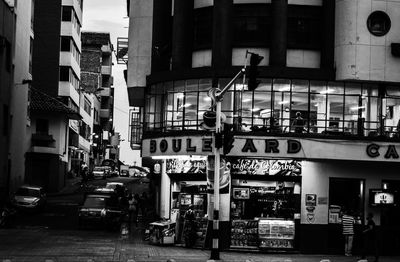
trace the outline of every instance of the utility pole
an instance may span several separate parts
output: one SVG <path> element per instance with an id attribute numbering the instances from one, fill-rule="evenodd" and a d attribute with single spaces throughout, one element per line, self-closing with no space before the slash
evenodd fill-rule
<path id="1" fill-rule="evenodd" d="M 242 68 L 232 80 L 221 90 L 216 88 L 212 88 L 209 92 L 210 95 L 215 102 L 216 118 L 215 130 L 214 139 L 214 145 L 213 152 L 215 157 L 214 164 L 214 201 L 213 220 L 212 243 L 211 254 L 210 259 L 216 260 L 220 260 L 219 251 L 219 214 L 220 207 L 219 202 L 220 196 L 219 192 L 220 184 L 220 170 L 222 149 L 223 141 L 222 143 L 221 120 L 221 104 L 224 95 L 227 91 L 232 85 L 241 75 L 245 73 L 245 68 Z"/>
<path id="2" fill-rule="evenodd" d="M 249 78 L 248 89 L 254 91 L 260 82 L 257 80 L 258 74 L 258 66 L 263 57 L 251 52 L 246 51 L 245 61 L 246 61 L 244 66 L 231 80 L 222 90 L 215 88 L 211 88 L 208 92 L 209 97 L 213 100 L 214 103 L 210 109 L 215 109 L 215 133 L 213 134 L 214 140 L 214 145 L 213 149 L 214 157 L 214 201 L 213 220 L 212 243 L 211 254 L 210 259 L 215 260 L 220 260 L 219 251 L 219 233 L 220 207 L 219 203 L 220 195 L 220 181 L 221 159 L 221 155 L 223 151 L 223 143 L 221 119 L 221 111 L 223 96 L 240 76 L 248 74 Z M 250 54 L 250 70 L 246 73 L 247 59 L 247 55 Z"/>

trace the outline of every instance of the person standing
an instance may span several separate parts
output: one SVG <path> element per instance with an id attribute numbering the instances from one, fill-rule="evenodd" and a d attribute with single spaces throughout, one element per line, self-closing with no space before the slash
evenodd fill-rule
<path id="1" fill-rule="evenodd" d="M 304 129 L 305 122 L 303 118 L 302 117 L 300 112 L 296 112 L 296 117 L 293 122 L 292 124 L 292 128 L 294 128 L 294 132 L 297 133 L 303 133 Z"/>
<path id="2" fill-rule="evenodd" d="M 345 256 L 352 256 L 352 250 L 354 234 L 354 228 L 355 220 L 353 216 L 351 216 L 349 211 L 345 210 L 343 211 L 342 220 L 342 233 L 344 237 L 345 243 Z"/>
<path id="3" fill-rule="evenodd" d="M 368 249 L 371 248 L 371 250 L 373 250 L 375 258 L 374 262 L 378 262 L 379 256 L 379 251 L 377 235 L 376 229 L 376 225 L 373 219 L 373 214 L 369 213 L 367 217 L 367 228 L 361 233 L 363 233 L 364 243 L 362 255 L 362 259 L 365 259 L 367 254 Z"/>

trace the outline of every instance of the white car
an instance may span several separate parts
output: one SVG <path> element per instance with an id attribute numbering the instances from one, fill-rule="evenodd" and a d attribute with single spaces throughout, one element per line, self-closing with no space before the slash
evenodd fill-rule
<path id="1" fill-rule="evenodd" d="M 93 179 L 99 178 L 104 179 L 106 179 L 107 173 L 106 169 L 104 168 L 106 167 L 98 166 L 96 168 L 95 166 L 92 172 Z"/>
<path id="2" fill-rule="evenodd" d="M 13 197 L 12 202 L 14 206 L 18 208 L 31 209 L 35 209 L 44 208 L 44 207 L 46 203 L 46 195 L 42 187 L 37 186 L 23 185 L 16 191 Z"/>

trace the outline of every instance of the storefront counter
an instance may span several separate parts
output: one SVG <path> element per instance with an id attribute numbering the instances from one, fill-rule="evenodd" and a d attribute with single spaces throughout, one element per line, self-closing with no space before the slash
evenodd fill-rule
<path id="1" fill-rule="evenodd" d="M 265 249 L 263 248 L 270 249 L 294 249 L 295 231 L 295 224 L 294 220 L 285 220 L 277 218 L 260 218 L 258 225 L 259 243 L 259 247 Z"/>
<path id="2" fill-rule="evenodd" d="M 286 220 L 279 218 L 257 218 L 253 220 L 232 220 L 231 233 L 231 248 L 238 249 L 274 249 L 289 250 L 294 248 L 295 234 L 295 224 L 294 220 Z"/>

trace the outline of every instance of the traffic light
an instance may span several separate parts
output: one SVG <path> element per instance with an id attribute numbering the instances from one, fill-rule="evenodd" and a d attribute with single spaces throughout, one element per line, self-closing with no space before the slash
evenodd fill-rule
<path id="1" fill-rule="evenodd" d="M 257 54 L 253 53 L 251 53 L 250 61 L 250 65 L 247 72 L 248 80 L 248 90 L 250 90 L 252 91 L 256 89 L 261 81 L 257 80 L 258 74 L 259 76 L 258 66 L 261 61 L 262 61 L 263 57 Z"/>

